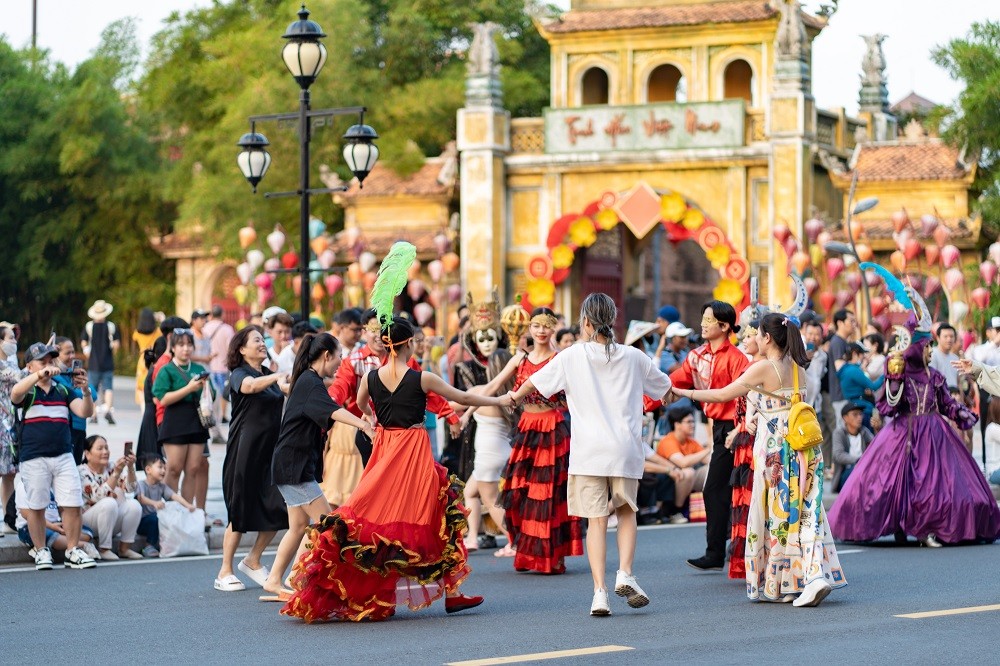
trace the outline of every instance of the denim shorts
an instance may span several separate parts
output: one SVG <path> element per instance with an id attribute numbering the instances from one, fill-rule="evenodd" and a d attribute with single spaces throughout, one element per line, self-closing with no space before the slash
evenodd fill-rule
<path id="1" fill-rule="evenodd" d="M 93 371 L 89 373 L 89 381 L 91 385 L 97 391 L 99 396 L 101 391 L 109 391 L 113 389 L 113 382 L 114 370 L 110 371 Z"/>
<path id="2" fill-rule="evenodd" d="M 18 529 L 18 537 L 21 542 L 30 548 L 34 546 L 27 525 Z M 45 530 L 45 546 L 51 548 L 53 543 L 57 540 L 60 534 L 54 530 L 47 528 Z M 92 541 L 94 535 L 93 531 L 85 526 L 81 526 L 81 536 L 88 535 Z"/>
<path id="3" fill-rule="evenodd" d="M 212 384 L 216 390 L 216 395 L 221 395 L 225 384 L 229 377 L 229 372 L 212 372 L 210 375 L 210 379 Z"/>
<path id="4" fill-rule="evenodd" d="M 277 487 L 280 493 L 289 507 L 305 506 L 311 503 L 317 499 L 325 495 L 319 485 L 316 481 L 309 481 L 297 484 L 278 484 Z"/>

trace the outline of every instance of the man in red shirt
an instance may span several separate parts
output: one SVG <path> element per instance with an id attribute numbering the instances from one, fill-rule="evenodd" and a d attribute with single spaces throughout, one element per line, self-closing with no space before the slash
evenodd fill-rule
<path id="1" fill-rule="evenodd" d="M 362 412 L 357 403 L 357 394 L 360 381 L 369 370 L 378 369 L 386 363 L 389 357 L 389 353 L 382 341 L 380 326 L 373 310 L 367 310 L 362 317 L 363 332 L 361 337 L 365 343 L 360 349 L 351 353 L 343 359 L 328 391 L 333 400 L 357 416 L 361 416 Z M 446 419 L 453 431 L 458 431 L 458 417 L 445 399 L 435 393 L 427 392 L 427 409 Z M 363 432 L 357 431 L 355 443 L 362 456 L 363 464 L 366 466 L 372 451 L 372 443 Z M 408 365 L 420 373 L 421 367 L 412 356 Z"/>
<path id="2" fill-rule="evenodd" d="M 709 403 L 704 406 L 704 412 L 709 419 L 713 442 L 713 451 L 703 492 L 707 522 L 707 549 L 702 557 L 686 560 L 689 565 L 700 570 L 723 569 L 729 532 L 729 521 L 732 490 L 730 479 L 733 469 L 733 454 L 725 445 L 728 434 L 733 430 L 736 411 L 735 400 L 724 403 Z M 730 304 L 717 300 L 704 304 L 701 333 L 706 342 L 688 355 L 680 367 L 670 375 L 673 386 L 680 389 L 705 389 L 726 387 L 740 376 L 749 365 L 747 356 L 730 342 L 730 336 L 738 331 L 735 309 Z"/>

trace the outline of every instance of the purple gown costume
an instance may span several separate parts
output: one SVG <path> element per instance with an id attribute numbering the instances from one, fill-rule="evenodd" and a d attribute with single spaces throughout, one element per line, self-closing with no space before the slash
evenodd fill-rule
<path id="1" fill-rule="evenodd" d="M 950 397 L 944 376 L 924 363 L 924 350 L 930 338 L 913 341 L 903 353 L 905 369 L 901 379 L 887 379 L 886 387 L 879 395 L 877 406 L 881 414 L 892 419 L 879 433 L 857 464 L 828 515 L 832 533 L 838 540 L 869 541 L 901 531 L 920 540 L 934 534 L 941 543 L 992 542 L 1000 537 L 1000 511 L 983 474 L 946 417 L 966 431 L 978 421 L 976 415 Z M 889 404 L 885 395 L 898 392 L 903 381 L 902 397 L 895 406 Z"/>

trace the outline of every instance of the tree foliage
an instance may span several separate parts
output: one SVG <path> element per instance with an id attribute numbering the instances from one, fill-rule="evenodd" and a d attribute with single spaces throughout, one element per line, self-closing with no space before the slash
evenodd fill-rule
<path id="1" fill-rule="evenodd" d="M 1000 22 L 987 21 L 973 24 L 967 36 L 951 40 L 948 44 L 934 49 L 933 60 L 946 69 L 953 78 L 964 83 L 964 89 L 952 108 L 946 107 L 934 115 L 943 130 L 943 136 L 952 143 L 979 155 L 979 168 L 976 186 L 981 195 L 974 205 L 994 234 L 1000 231 L 1000 102 Z"/>

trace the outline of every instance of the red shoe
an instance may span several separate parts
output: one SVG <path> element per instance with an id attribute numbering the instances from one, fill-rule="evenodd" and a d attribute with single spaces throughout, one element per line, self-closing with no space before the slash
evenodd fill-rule
<path id="1" fill-rule="evenodd" d="M 484 599 L 482 596 L 474 596 L 459 595 L 446 598 L 446 612 L 449 614 L 455 613 L 476 607 L 483 603 Z"/>

